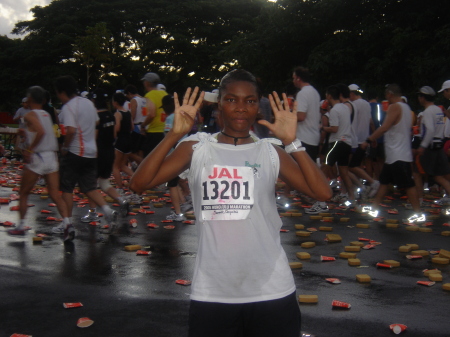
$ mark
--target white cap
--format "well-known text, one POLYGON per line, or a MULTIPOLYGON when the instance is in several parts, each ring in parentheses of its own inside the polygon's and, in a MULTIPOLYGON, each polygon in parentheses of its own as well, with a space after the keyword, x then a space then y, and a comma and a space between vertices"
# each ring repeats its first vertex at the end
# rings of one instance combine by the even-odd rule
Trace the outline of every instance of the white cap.
POLYGON ((147 81, 153 83, 160 83, 160 78, 158 74, 152 72, 148 72, 140 79, 143 81, 147 81))
POLYGON ((401 99, 404 100, 404 103, 408 103, 408 100, 406 96, 401 96, 401 99))
POLYGON ((349 90, 352 91, 356 91, 360 93, 364 93, 363 92, 358 85, 354 84, 352 84, 348 86, 349 90))
POLYGON ((160 83, 160 84, 157 85, 157 90, 161 90, 166 91, 166 89, 165 85, 160 83))
POLYGON ((218 101, 218 93, 209 92, 205 92, 204 99, 204 100, 208 102, 217 103, 218 101))
POLYGON ((431 96, 435 96, 436 94, 436 93, 433 88, 432 88, 429 86, 424 86, 420 88, 418 92, 419 93, 431 96))
POLYGON ((84 91, 80 93, 80 96, 84 98, 87 98, 88 94, 89 94, 88 91, 84 91))
POLYGON ((26 103, 27 101, 27 97, 25 97, 22 99, 22 103, 26 103))
POLYGON ((447 89, 450 89, 450 80, 445 81, 442 85, 442 88, 438 91, 439 93, 447 89))

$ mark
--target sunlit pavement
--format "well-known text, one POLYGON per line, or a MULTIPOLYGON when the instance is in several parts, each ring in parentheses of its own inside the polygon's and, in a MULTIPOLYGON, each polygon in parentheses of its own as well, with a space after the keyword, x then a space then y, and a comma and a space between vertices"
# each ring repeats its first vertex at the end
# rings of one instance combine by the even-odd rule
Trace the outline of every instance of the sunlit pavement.
MULTIPOLYGON (((77 238, 71 243, 64 245, 60 237, 51 234, 51 229, 55 224, 44 220, 50 214, 40 214, 41 209, 56 211, 55 207, 47 207, 51 200, 42 200, 39 195, 31 194, 29 202, 36 205, 29 208, 28 223, 32 228, 24 238, 13 238, 6 234, 7 227, 0 227, 0 337, 17 333, 40 336, 186 336, 190 287, 174 283, 177 279, 191 280, 197 247, 196 224, 174 223, 160 223, 170 212, 170 203, 158 209, 148 203, 155 214, 136 214, 121 220, 118 234, 110 236, 102 234, 101 228, 76 221, 77 238), (128 245, 141 245, 143 250, 152 252, 147 256, 140 256, 123 248, 128 245), (92 326, 82 329, 75 324, 80 317, 89 317, 95 322, 92 326), (68 309, 62 307, 65 302, 81 302, 83 307, 68 309), (33 243, 32 238, 38 234, 47 234, 41 243, 33 243), (128 222, 132 217, 138 220, 137 228, 133 228, 128 222), (160 228, 151 229, 147 227, 147 222, 154 222, 160 228), (175 229, 165 229, 165 225, 174 225, 175 229)), ((449 265, 433 265, 428 257, 417 260, 406 259, 407 253, 399 253, 398 246, 415 243, 423 250, 450 249, 450 237, 441 236, 441 232, 450 228, 442 225, 448 220, 444 215, 433 222, 431 233, 407 231, 406 225, 400 224, 399 228, 386 228, 386 222, 373 222, 368 216, 350 211, 331 210, 332 222, 310 219, 300 207, 296 207, 304 214, 300 217, 283 217, 281 240, 290 262, 303 262, 303 268, 293 270, 298 295, 318 295, 318 304, 300 304, 302 315, 302 330, 317 336, 383 336, 394 335, 389 329, 389 324, 398 323, 407 325, 406 336, 449 336, 450 324, 448 317, 450 293, 442 289, 442 284, 450 282, 449 265), (361 261, 361 268, 348 266, 348 260, 338 257, 345 247, 361 237, 382 243, 369 250, 362 250, 356 255, 361 261), (429 279, 421 273, 426 268, 440 268, 444 280, 430 287, 418 285, 416 281, 429 279), (297 237, 294 224, 303 224, 306 228, 332 227, 332 232, 312 231, 310 237, 297 237), (385 260, 400 261, 400 267, 391 269, 377 268, 376 264, 385 260), (350 309, 333 309, 331 304, 334 299, 352 304, 350 309), (340 234, 343 242, 329 243, 325 241, 326 234, 340 234), (368 274, 371 278, 369 285, 356 282, 356 274, 368 274), (310 260, 299 260, 295 254, 302 251, 312 254, 310 260), (313 241, 317 246, 307 249, 299 246, 304 241, 313 241), (325 278, 340 278, 341 284, 327 283, 325 278), (321 262, 321 256, 336 257, 336 261, 321 262), (357 228, 355 224, 370 224, 370 229, 357 228), (341 217, 350 217, 350 222, 340 222, 341 217)), ((381 215, 388 219, 402 219, 411 212, 405 210, 399 195, 395 195, 388 208, 381 207, 381 215), (394 207, 401 211, 399 215, 388 214, 386 210, 394 207)), ((0 222, 18 220, 17 212, 8 210, 18 201, 12 201, 0 209, 0 222)), ((75 207, 74 219, 78 219, 87 212, 87 207, 75 207)), ((11 188, 1 187, 0 197, 7 197, 12 193, 11 188)))

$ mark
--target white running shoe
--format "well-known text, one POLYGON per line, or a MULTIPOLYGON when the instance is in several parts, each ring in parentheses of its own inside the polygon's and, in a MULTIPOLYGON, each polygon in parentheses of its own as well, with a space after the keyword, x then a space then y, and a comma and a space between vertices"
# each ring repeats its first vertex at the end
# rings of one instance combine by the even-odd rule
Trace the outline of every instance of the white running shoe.
POLYGON ((377 193, 379 188, 380 188, 380 182, 377 180, 376 180, 370 185, 370 189, 368 195, 369 198, 373 198, 377 193))
POLYGON ((331 201, 337 203, 345 201, 348 199, 348 195, 347 193, 343 194, 345 193, 341 193, 336 195, 330 199, 331 201))
POLYGON ((95 212, 90 212, 89 210, 88 214, 82 217, 81 218, 81 222, 85 223, 89 223, 95 221, 100 221, 100 219, 97 213, 95 212))
POLYGON ((421 223, 426 222, 426 218, 425 214, 413 214, 413 215, 406 219, 403 219, 403 222, 408 223, 421 223))
POLYGON ((290 207, 291 199, 288 198, 288 197, 281 195, 282 196, 277 196, 276 200, 276 204, 278 208, 286 210, 287 209, 290 207))
POLYGON ((173 210, 170 215, 166 216, 166 220, 171 220, 179 222, 180 221, 185 221, 186 219, 186 218, 182 213, 178 214, 176 214, 173 210))
POLYGON ((450 198, 446 197, 444 197, 438 200, 434 201, 435 204, 440 205, 449 205, 450 203, 450 198))
POLYGON ((193 207, 192 203, 187 201, 187 202, 184 203, 180 205, 181 211, 183 213, 185 213, 193 209, 193 207))
POLYGON ((316 214, 329 212, 328 206, 323 207, 320 202, 317 201, 317 202, 313 204, 310 208, 305 208, 305 213, 310 214, 316 214))

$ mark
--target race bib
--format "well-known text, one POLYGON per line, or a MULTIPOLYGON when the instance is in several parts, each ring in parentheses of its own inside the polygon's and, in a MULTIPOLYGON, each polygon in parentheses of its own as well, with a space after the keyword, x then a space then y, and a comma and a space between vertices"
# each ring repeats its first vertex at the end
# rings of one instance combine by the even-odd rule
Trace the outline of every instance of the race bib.
POLYGON ((215 165, 208 167, 202 169, 202 190, 201 207, 203 220, 242 220, 247 218, 254 204, 254 182, 253 171, 252 167, 226 166, 215 165))

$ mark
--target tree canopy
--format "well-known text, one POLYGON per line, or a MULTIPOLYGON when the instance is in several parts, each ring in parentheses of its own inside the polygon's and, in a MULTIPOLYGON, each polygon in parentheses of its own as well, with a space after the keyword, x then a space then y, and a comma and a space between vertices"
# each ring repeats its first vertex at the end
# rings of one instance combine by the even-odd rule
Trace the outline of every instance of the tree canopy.
POLYGON ((81 91, 101 86, 111 89, 123 88, 128 82, 141 88, 140 79, 147 70, 157 72, 170 91, 182 91, 188 86, 197 85, 206 90, 212 89, 226 72, 235 67, 246 68, 262 80, 264 91, 287 90, 293 67, 299 65, 309 67, 313 74, 313 83, 322 93, 327 86, 338 82, 355 83, 366 89, 374 89, 381 93, 385 83, 395 82, 400 84, 406 93, 412 93, 423 85, 430 85, 437 89, 444 80, 450 79, 450 65, 446 61, 450 51, 450 27, 445 14, 446 0, 425 2, 418 0, 280 0, 273 2, 262 0, 136 0, 131 4, 123 0, 54 0, 48 6, 31 8, 34 19, 17 23, 13 32, 23 38, 14 40, 0 35, 0 110, 13 110, 29 85, 40 85, 51 90, 54 77, 70 74, 79 81, 81 91))

